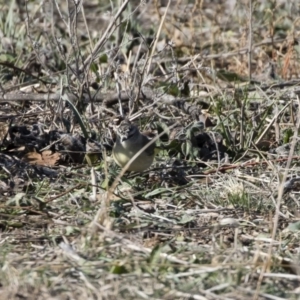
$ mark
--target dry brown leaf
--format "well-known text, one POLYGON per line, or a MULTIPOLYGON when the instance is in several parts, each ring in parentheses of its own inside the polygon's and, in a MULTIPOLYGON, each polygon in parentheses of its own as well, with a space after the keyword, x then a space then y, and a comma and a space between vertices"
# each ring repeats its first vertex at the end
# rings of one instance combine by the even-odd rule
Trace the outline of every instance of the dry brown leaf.
POLYGON ((57 165, 61 155, 59 154, 61 153, 54 153, 50 150, 46 150, 41 153, 34 152, 30 152, 24 155, 24 159, 23 160, 31 164, 46 166, 53 166, 57 165))

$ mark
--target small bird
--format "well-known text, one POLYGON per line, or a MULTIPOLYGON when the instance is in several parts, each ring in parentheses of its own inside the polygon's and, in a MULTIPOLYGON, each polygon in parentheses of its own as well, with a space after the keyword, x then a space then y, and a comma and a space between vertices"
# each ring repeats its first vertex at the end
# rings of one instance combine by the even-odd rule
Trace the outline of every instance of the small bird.
MULTIPOLYGON (((117 129, 117 136, 115 144, 113 148, 113 156, 115 161, 120 167, 124 167, 131 159, 138 152, 146 145, 151 141, 148 137, 141 133, 138 128, 134 125, 127 119, 124 119, 120 124, 117 129)), ((139 154, 136 159, 132 162, 127 170, 130 171, 141 172, 145 170, 150 167, 154 159, 155 149, 155 143, 152 143, 144 150, 139 154)))

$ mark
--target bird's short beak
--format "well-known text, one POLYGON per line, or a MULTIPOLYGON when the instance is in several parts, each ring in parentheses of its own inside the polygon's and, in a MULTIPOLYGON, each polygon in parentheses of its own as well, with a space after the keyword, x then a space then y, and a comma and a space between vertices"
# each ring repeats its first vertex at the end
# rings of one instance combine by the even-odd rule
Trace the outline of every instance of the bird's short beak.
POLYGON ((121 136, 121 142, 123 142, 127 140, 129 138, 126 136, 121 136))

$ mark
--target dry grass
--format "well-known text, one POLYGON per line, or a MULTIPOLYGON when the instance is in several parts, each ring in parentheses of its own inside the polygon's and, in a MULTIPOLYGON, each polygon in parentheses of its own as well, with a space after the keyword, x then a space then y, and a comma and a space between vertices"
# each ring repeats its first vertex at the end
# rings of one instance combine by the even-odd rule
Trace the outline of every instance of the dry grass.
POLYGON ((299 153, 298 139, 299 125, 299 6, 297 1, 169 1, 150 1, 146 4, 135 1, 111 1, 101 5, 96 1, 85 1, 82 6, 75 7, 73 2, 28 2, 26 7, 11 0, 0 8, 0 138, 0 299, 298 299, 299 295, 299 153), (121 174, 110 158, 114 121, 121 113, 133 118, 142 129, 156 130, 160 137, 157 143, 161 149, 150 171, 140 174, 121 174), (101 161, 90 155, 84 160, 84 152, 100 152, 101 161))

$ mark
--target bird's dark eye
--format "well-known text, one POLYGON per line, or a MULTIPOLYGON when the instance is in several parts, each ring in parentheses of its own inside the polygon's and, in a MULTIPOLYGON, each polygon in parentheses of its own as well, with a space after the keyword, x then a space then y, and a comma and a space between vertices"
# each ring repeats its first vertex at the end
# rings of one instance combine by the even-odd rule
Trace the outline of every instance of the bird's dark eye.
POLYGON ((131 128, 126 132, 128 137, 129 139, 134 133, 134 132, 133 128, 131 128))

